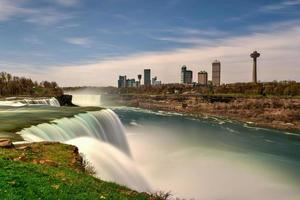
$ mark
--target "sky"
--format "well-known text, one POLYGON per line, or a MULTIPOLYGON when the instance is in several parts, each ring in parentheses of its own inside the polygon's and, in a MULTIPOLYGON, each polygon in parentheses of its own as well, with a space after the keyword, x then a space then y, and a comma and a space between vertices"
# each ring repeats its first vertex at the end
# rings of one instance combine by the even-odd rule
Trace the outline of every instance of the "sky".
POLYGON ((293 80, 300 81, 300 0, 160 0, 9 0, 0 0, 0 71, 10 72, 16 75, 30 77, 35 80, 53 80, 64 86, 117 86, 118 75, 125 75, 129 78, 137 78, 137 74, 142 74, 144 68, 152 68, 152 76, 156 76, 164 83, 174 83, 180 81, 180 67, 185 65, 194 71, 194 81, 197 81, 196 73, 205 69, 211 79, 211 63, 216 59, 221 61, 222 65, 221 83, 247 82, 251 81, 252 65, 250 53, 256 50, 260 52, 261 56, 258 61, 258 79, 262 81, 285 80, 293 80))

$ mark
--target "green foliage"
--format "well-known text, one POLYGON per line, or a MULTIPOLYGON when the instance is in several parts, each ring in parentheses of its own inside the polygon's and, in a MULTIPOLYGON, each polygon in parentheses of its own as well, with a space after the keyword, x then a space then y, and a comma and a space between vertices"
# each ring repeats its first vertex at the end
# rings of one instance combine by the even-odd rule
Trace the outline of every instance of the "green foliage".
POLYGON ((217 94, 238 94, 251 96, 251 95, 272 96, 300 96, 300 83, 298 83, 294 81, 284 81, 280 82, 274 81, 275 82, 261 83, 245 83, 225 84, 218 87, 214 88, 214 93, 217 94))
POLYGON ((53 96, 58 96, 62 94, 62 91, 58 86, 56 82, 52 82, 44 81, 40 83, 34 82, 30 79, 22 77, 17 77, 5 72, 1 72, 0 75, 0 96, 18 96, 22 95, 31 96, 46 96, 44 97, 53 96))
POLYGON ((25 145, 26 148, 8 149, 4 149, 0 148, 0 198, 4 200, 43 199, 102 199, 130 199, 134 200, 161 199, 160 197, 152 198, 149 194, 135 192, 125 187, 112 183, 102 181, 87 174, 80 164, 80 162, 73 162, 78 159, 78 153, 76 147, 57 143, 34 143, 36 144, 25 145))
POLYGON ((138 88, 120 88, 119 91, 120 94, 125 94, 156 95, 179 94, 191 93, 195 93, 207 95, 218 94, 224 95, 228 95, 255 96, 300 96, 300 83, 293 81, 283 81, 279 82, 273 81, 275 82, 257 83, 242 83, 224 84, 220 86, 215 87, 210 85, 206 86, 198 85, 171 84, 167 84, 158 86, 146 87, 143 86, 138 88))

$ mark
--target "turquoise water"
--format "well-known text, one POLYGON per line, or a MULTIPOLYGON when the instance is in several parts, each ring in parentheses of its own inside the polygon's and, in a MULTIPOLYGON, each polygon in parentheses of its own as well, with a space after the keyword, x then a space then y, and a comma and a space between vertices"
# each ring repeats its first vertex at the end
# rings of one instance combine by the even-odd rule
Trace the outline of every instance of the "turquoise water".
POLYGON ((215 118, 208 118, 198 119, 165 112, 152 112, 146 110, 122 107, 118 107, 113 109, 118 115, 126 128, 131 147, 137 161, 150 181, 160 189, 171 191, 180 197, 200 199, 300 199, 300 135, 281 131, 251 127, 246 124, 215 118))
MULTIPOLYGON (((125 128, 125 136, 128 141, 132 155, 124 166, 112 165, 117 169, 126 169, 134 174, 141 174, 154 191, 170 191, 175 197, 204 200, 218 199, 231 200, 300 200, 300 135, 281 131, 252 127, 248 125, 218 118, 206 118, 198 119, 177 114, 162 112, 155 112, 139 109, 124 107, 113 107, 113 111, 118 115, 125 128)), ((14 126, 27 127, 32 123, 37 124, 39 120, 44 121, 49 121, 80 112, 85 112, 89 108, 70 108, 66 107, 56 108, 41 106, 31 106, 33 107, 10 108, 2 107, 0 111, 1 121, 0 127, 4 130, 14 128, 14 126)), ((97 132, 98 122, 86 117, 82 121, 79 114, 75 124, 74 119, 66 118, 58 120, 56 124, 66 128, 66 132, 73 136, 77 131, 79 135, 90 136, 89 131, 85 132, 82 127, 89 126, 89 130, 97 132)), ((105 159, 109 158, 116 163, 122 163, 122 156, 114 155, 111 151, 88 144, 79 138, 79 145, 84 145, 92 153, 105 159)), ((59 134, 61 131, 56 131, 48 125, 40 125, 31 129, 33 130, 42 129, 48 138, 56 138, 51 134, 59 134)), ((113 122, 119 121, 108 115, 102 123, 104 127, 108 125, 112 126, 112 130, 119 129, 113 122)), ((95 163, 101 168, 103 161, 95 163)), ((115 178, 119 180, 119 175, 112 174, 115 178)), ((125 182, 131 179, 129 175, 125 182)))

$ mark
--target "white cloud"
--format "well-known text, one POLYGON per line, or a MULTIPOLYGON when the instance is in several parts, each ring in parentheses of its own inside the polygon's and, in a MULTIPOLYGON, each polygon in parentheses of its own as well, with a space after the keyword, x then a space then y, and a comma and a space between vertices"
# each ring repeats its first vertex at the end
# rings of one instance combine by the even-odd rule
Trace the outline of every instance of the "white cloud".
POLYGON ((72 18, 73 17, 70 13, 66 13, 58 12, 57 10, 48 8, 38 8, 26 7, 26 0, 0 0, 0 22, 3 21, 7 21, 14 18, 18 17, 24 21, 26 22, 33 23, 39 25, 52 25, 72 18))
POLYGON ((68 66, 60 66, 49 69, 37 75, 33 74, 30 75, 39 80, 44 79, 51 79, 57 81, 64 86, 77 85, 93 85, 100 86, 115 85, 119 74, 126 74, 130 77, 136 77, 137 74, 141 73, 144 68, 149 67, 152 69, 153 75, 157 75, 163 82, 180 82, 180 68, 184 63, 195 72, 206 70, 211 76, 211 62, 216 59, 220 59, 222 63, 222 82, 246 82, 251 80, 252 64, 250 54, 253 50, 257 50, 262 54, 259 60, 258 74, 259 80, 263 81, 282 80, 295 80, 300 81, 300 61, 299 57, 300 47, 300 22, 297 24, 278 31, 272 30, 273 25, 264 27, 270 32, 260 33, 255 33, 250 35, 230 38, 219 41, 212 47, 197 47, 185 49, 179 49, 166 52, 150 52, 122 57, 96 62, 92 64, 68 66))
POLYGON ((280 10, 295 6, 300 5, 300 0, 285 0, 280 3, 267 5, 261 8, 262 11, 273 11, 280 10))
POLYGON ((84 37, 75 37, 71 38, 67 38, 64 40, 68 43, 75 45, 77 45, 85 47, 90 47, 91 43, 92 42, 90 38, 84 37))
POLYGON ((206 39, 202 39, 197 37, 159 37, 153 38, 152 36, 152 39, 156 39, 156 40, 169 42, 176 43, 189 44, 196 45, 210 45, 214 43, 213 40, 206 39))
POLYGON ((66 20, 71 19, 73 16, 69 14, 57 12, 57 11, 50 9, 44 9, 42 10, 36 10, 32 11, 30 15, 29 14, 25 20, 25 21, 31 23, 44 26, 47 26, 59 23, 66 20))
POLYGON ((13 17, 19 16, 20 15, 29 14, 33 11, 30 9, 22 8, 21 6, 22 2, 21 1, 13 0, 1 0, 0 3, 0 21, 4 21, 8 20, 13 17))

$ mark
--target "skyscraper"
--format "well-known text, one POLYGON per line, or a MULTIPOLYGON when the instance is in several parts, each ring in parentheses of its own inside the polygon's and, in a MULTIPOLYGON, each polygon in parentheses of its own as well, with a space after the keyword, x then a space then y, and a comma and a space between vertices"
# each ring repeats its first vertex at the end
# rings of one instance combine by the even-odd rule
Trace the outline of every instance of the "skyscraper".
POLYGON ((198 84, 203 85, 207 85, 208 81, 208 73, 206 71, 202 71, 198 73, 198 84))
POLYGON ((212 65, 212 82, 214 86, 220 86, 221 80, 221 65, 220 61, 217 60, 213 62, 212 65))
POLYGON ((118 88, 125 88, 126 86, 126 76, 119 76, 118 84, 118 88))
POLYGON ((184 66, 182 66, 181 71, 181 83, 184 84, 192 84, 193 80, 193 72, 191 70, 187 70, 187 68, 184 64, 184 66))
POLYGON ((149 69, 144 69, 144 85, 146 86, 150 86, 151 84, 151 70, 149 69))

